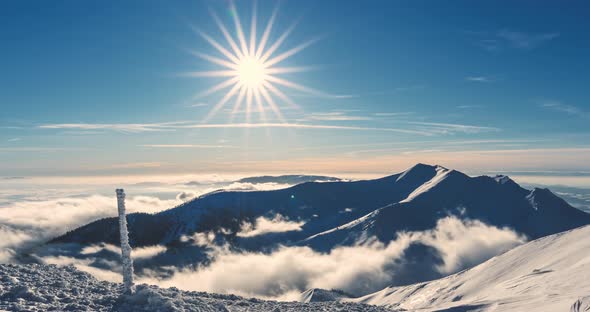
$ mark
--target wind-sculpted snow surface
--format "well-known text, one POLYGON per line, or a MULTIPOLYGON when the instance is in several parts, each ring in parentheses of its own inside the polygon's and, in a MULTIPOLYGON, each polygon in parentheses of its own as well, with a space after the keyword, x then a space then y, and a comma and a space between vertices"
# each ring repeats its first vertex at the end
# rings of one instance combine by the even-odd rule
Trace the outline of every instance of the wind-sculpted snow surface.
POLYGON ((52 265, 0 265, 0 311, 163 311, 200 311, 204 312, 277 311, 285 312, 294 311, 339 311, 343 312, 354 311, 380 312, 392 310, 386 308, 354 303, 326 302, 318 303, 278 302, 244 298, 233 295, 223 295, 198 292, 191 292, 181 291, 175 288, 162 289, 155 286, 138 285, 136 291, 133 295, 120 295, 121 284, 98 281, 88 274, 78 271, 73 266, 59 267, 52 265))

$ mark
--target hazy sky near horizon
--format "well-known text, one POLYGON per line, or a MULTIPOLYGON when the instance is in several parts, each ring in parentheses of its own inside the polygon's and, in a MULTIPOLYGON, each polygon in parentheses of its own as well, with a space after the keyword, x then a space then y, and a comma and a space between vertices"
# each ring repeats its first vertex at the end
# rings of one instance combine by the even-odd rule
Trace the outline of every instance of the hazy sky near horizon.
MULTIPOLYGON (((209 116, 230 88, 206 95, 201 94, 226 78, 192 77, 186 73, 219 70, 219 66, 195 56, 195 52, 226 58, 197 32, 202 31, 228 49, 232 50, 209 11, 214 11, 237 41, 229 0, 198 0, 101 2, 8 0, 0 4, 0 176, 144 174, 218 172, 256 172, 387 173, 399 171, 419 161, 470 171, 547 171, 590 172, 590 96, 586 90, 590 79, 589 3, 581 1, 465 1, 442 2, 434 1, 257 1, 257 43, 274 9, 278 8, 267 48, 296 22, 296 26, 272 55, 279 55, 312 40, 310 45, 281 61, 280 66, 307 69, 280 75, 284 79, 317 90, 312 92, 275 85, 298 105, 297 109, 278 97, 274 97, 284 118, 280 119, 266 104, 260 109, 233 109, 236 97, 209 116)), ((253 1, 236 0, 236 9, 249 41, 253 1)))

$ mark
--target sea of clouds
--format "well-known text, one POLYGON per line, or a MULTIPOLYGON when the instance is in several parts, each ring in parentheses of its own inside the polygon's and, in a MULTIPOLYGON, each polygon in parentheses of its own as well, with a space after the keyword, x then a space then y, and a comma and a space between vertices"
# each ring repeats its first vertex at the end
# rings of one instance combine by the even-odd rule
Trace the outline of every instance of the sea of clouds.
MULTIPOLYGON (((273 250, 264 252, 239 251, 214 241, 218 233, 197 233, 184 239, 196 246, 205 247, 211 260, 205 265, 188 268, 168 267, 165 275, 155 271, 144 270, 137 277, 138 282, 191 290, 215 292, 284 300, 297 300, 301 292, 310 288, 339 289, 355 295, 366 294, 396 283, 404 283, 406 272, 420 270, 428 277, 444 276, 474 265, 525 242, 526 238, 507 228, 497 228, 478 221, 462 220, 450 216, 440 219, 433 230, 399 233, 397 239, 386 244, 371 239, 358 245, 338 247, 326 253, 317 252, 308 247, 296 246, 280 246, 273 250), (433 257, 422 260, 409 256, 415 246, 432 251, 433 257)), ((117 216, 115 193, 109 182, 84 185, 68 183, 60 186, 43 184, 20 187, 27 180, 20 180, 0 191, 0 263, 21 261, 19 255, 69 230, 98 219, 117 216)), ((126 182, 128 212, 141 212, 154 213, 171 208, 193 198, 218 189, 251 190, 267 190, 287 187, 290 185, 271 183, 256 184, 235 182, 233 178, 209 178, 196 181, 194 177, 165 182, 143 181, 126 182)), ((38 261, 62 265, 71 264, 104 280, 121 282, 118 247, 106 244, 83 246, 80 252, 85 258, 58 255, 48 250, 34 256, 38 261)), ((299 231, 305 222, 289 220, 279 214, 269 218, 260 217, 253 222, 242 224, 237 237, 252 237, 274 232, 299 231)), ((133 258, 140 264, 168 251, 166 245, 133 249, 133 258)))
MULTIPOLYGON (((157 284, 166 287, 173 286, 189 290, 229 293, 266 298, 286 300, 298 300, 301 292, 310 288, 338 289, 354 295, 365 294, 379 290, 394 283, 398 277, 402 278, 408 268, 415 269, 413 260, 406 257, 406 253, 412 245, 420 244, 434 248, 441 257, 440 262, 427 261, 417 264, 424 266, 423 270, 434 270, 440 276, 451 274, 481 262, 525 242, 526 238, 506 228, 498 228, 476 221, 462 221, 452 216, 440 219, 436 227, 432 230, 401 233, 397 239, 387 244, 372 240, 356 246, 338 247, 327 253, 317 252, 308 247, 282 246, 270 253, 234 251, 226 246, 210 245, 213 260, 210 264, 193 269, 177 270, 171 277, 161 278, 147 274, 139 279, 142 282, 157 284)), ((213 238, 210 232, 207 238, 195 240, 197 244, 209 244, 213 238)))
POLYGON ((172 208, 195 197, 220 189, 235 190, 268 190, 288 187, 288 184, 268 183, 255 184, 235 182, 234 177, 207 176, 201 177, 192 176, 177 178, 164 182, 137 179, 132 181, 116 182, 118 178, 114 177, 112 181, 107 178, 85 184, 82 178, 78 182, 68 179, 3 179, 0 191, 0 249, 0 263, 13 262, 15 255, 80 226, 99 219, 117 216, 116 199, 114 187, 124 186, 127 194, 126 205, 128 213, 138 212, 155 213, 172 208))

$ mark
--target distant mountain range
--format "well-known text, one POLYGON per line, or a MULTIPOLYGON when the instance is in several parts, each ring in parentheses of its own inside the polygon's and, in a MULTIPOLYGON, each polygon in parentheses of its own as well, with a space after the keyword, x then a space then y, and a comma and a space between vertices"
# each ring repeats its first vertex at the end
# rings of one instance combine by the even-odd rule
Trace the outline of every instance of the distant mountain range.
MULTIPOLYGON (((237 180, 230 182, 238 183, 242 183, 261 184, 266 183, 283 184, 292 185, 299 184, 307 182, 329 182, 342 181, 342 179, 335 177, 326 176, 310 175, 290 175, 270 176, 266 175, 264 176, 260 176, 248 177, 237 180)), ((211 183, 196 181, 192 181, 185 183, 185 185, 192 186, 197 186, 210 185, 211 183)), ((151 183, 157 183, 156 181, 151 183)))
POLYGON ((304 175, 282 175, 280 176, 265 176, 249 177, 238 180, 237 182, 244 183, 266 183, 289 184, 293 185, 295 184, 299 184, 307 182, 336 182, 342 180, 339 178, 326 176, 304 175))
MULTIPOLYGON (((337 178, 292 176, 250 178, 241 181, 256 183, 317 180, 330 182, 306 182, 285 189, 269 191, 219 191, 200 197, 168 210, 153 215, 138 213, 128 215, 131 243, 133 247, 163 245, 168 247, 168 251, 145 263, 150 268, 165 265, 183 266, 196 264, 208 259, 203 249, 186 242, 186 237, 199 233, 214 232, 219 240, 217 244, 228 243, 237 250, 270 251, 279 245, 294 246, 307 246, 319 252, 327 252, 339 246, 352 246, 370 237, 386 243, 396 239, 401 232, 433 230, 441 218, 452 216, 461 220, 477 221, 500 228, 510 228, 531 240, 589 224, 590 215, 573 207, 547 189, 526 190, 506 176, 485 176, 471 177, 457 171, 438 166, 418 164, 406 171, 379 179, 359 181, 331 181, 337 178), (244 224, 251 224, 255 229, 261 217, 271 220, 278 218, 301 224, 299 228, 287 231, 267 232, 252 236, 238 236, 244 224)), ((106 218, 83 226, 54 239, 49 244, 75 243, 81 245, 107 243, 119 245, 118 223, 116 218, 106 218)), ((407 284, 439 277, 409 272, 403 283, 407 284)), ((423 246, 414 246, 414 257, 432 256, 436 261, 437 253, 423 246)), ((407 270, 421 270, 417 267, 407 270)))

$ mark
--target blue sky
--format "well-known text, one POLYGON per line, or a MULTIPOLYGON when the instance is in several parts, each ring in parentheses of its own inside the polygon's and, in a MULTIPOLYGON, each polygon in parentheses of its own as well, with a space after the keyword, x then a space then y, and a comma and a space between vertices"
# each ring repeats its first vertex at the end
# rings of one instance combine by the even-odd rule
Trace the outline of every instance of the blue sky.
MULTIPOLYGON (((261 1, 257 2, 258 39, 278 3, 278 13, 268 40, 272 43, 295 22, 299 22, 277 51, 277 55, 310 40, 318 40, 282 62, 281 66, 307 66, 307 71, 284 74, 280 77, 318 91, 308 92, 277 86, 299 106, 295 109, 276 98, 284 118, 280 120, 265 106, 266 121, 257 110, 251 113, 249 121, 242 109, 232 114, 235 97, 210 118, 206 118, 228 89, 206 96, 197 96, 223 79, 206 77, 186 77, 189 72, 220 70, 218 66, 195 56, 191 51, 224 57, 194 30, 199 29, 230 49, 209 11, 215 12, 235 37, 229 1, 200 0, 83 2, 79 1, 3 1, 0 5, 0 109, 0 175, 91 175, 122 173, 255 172, 392 172, 422 160, 464 170, 487 170, 590 171, 590 107, 587 86, 590 80, 588 4, 583 1, 493 1, 455 1, 451 4, 434 1, 261 1)), ((237 0, 236 7, 248 37, 253 2, 237 0)))

